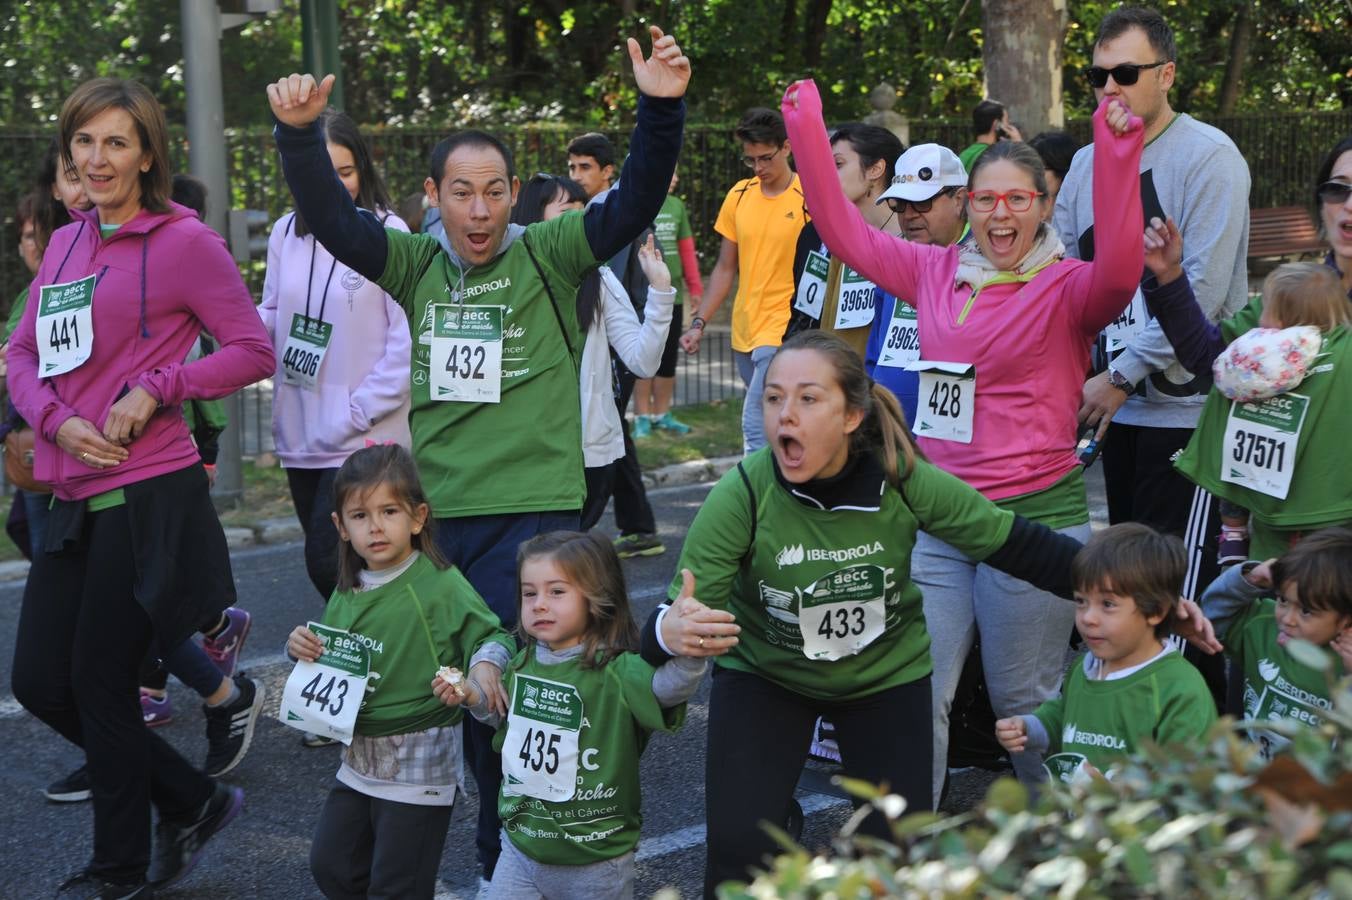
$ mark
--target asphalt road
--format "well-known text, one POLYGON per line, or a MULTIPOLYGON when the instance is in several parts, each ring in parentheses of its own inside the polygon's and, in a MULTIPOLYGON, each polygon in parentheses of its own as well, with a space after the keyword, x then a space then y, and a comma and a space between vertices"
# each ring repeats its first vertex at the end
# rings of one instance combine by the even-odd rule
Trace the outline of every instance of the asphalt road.
MULTIPOLYGON (((244 668, 267 687, 268 701, 248 756, 226 779, 246 790, 246 812, 211 844, 201 865, 183 885, 160 895, 166 898, 318 898, 307 865, 313 825, 339 763, 339 748, 304 749, 297 732, 276 721, 277 700, 291 665, 283 657, 284 640, 291 627, 321 613, 320 599, 305 577, 300 545, 292 544, 239 551, 233 561, 240 603, 255 615, 244 657, 244 668)), ((19 708, 11 696, 9 678, 22 583, 0 584, 0 837, 0 898, 48 897, 62 878, 80 868, 90 856, 91 812, 89 804, 50 804, 41 796, 42 787, 81 764, 80 753, 19 708)), ((656 735, 643 756, 644 824, 638 857, 636 895, 645 898, 670 885, 685 897, 699 896, 703 858, 703 777, 708 679, 690 704, 686 727, 677 735, 656 735)), ((666 488, 650 493, 668 550, 664 556, 626 561, 627 582, 640 621, 664 597, 683 537, 710 485, 666 488)), ((479 879, 472 840, 477 795, 457 803, 440 870, 440 897, 473 897, 479 879)), ((172 681, 175 720, 159 732, 193 760, 205 755, 204 723, 192 693, 172 681)), ((846 816, 847 803, 827 795, 799 793, 809 812, 803 842, 808 847, 825 847, 846 816)), ((956 810, 970 806, 984 791, 990 775, 972 772, 955 775, 945 807, 956 810)))

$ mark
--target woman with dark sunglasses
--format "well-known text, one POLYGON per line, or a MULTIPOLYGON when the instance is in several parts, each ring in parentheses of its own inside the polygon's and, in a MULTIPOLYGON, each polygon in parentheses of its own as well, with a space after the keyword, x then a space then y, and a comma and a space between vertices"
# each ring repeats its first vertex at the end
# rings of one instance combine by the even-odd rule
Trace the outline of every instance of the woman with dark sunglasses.
MULTIPOLYGON (((1105 102, 1095 114, 1097 254, 1093 263, 1064 259, 1065 248, 1045 222, 1045 170, 1038 154, 1022 142, 999 142, 977 158, 968 180, 967 210, 971 234, 954 246, 925 246, 872 229, 836 186, 816 85, 806 80, 788 88, 782 106, 808 203, 820 233, 845 263, 916 308, 921 352, 919 402, 913 429, 923 452, 941 468, 961 478, 997 504, 1083 541, 1090 534, 1083 471, 1075 455, 1076 411, 1093 339, 1128 304, 1140 275, 1142 256, 1139 180, 1134 176, 1142 147, 1141 122, 1119 103, 1105 102)), ((937 803, 946 772, 948 710, 968 651, 979 631, 993 709, 998 717, 1025 713, 1058 691, 1066 641, 1073 627, 1074 607, 1030 585, 996 571, 931 535, 920 535, 913 556, 913 577, 922 590, 934 665, 934 798, 937 803)), ((1015 772, 1026 782, 1042 780, 1041 758, 1020 753, 1015 772)))
MULTIPOLYGON (((1298 385, 1274 397, 1242 405, 1227 399, 1216 386, 1211 389, 1193 437, 1176 463, 1179 473, 1213 494, 1249 512, 1249 558, 1262 559, 1280 555, 1304 535, 1324 527, 1352 523, 1352 469, 1346 465, 1345 441, 1352 422, 1352 335, 1345 324, 1323 331, 1318 355, 1298 385)), ((1183 266, 1175 262, 1176 275, 1163 274, 1145 284, 1145 299, 1178 353, 1180 362, 1192 371, 1211 371, 1211 364, 1229 343, 1252 329, 1269 325, 1276 316, 1264 317, 1264 297, 1256 298, 1236 315, 1213 326, 1197 300, 1183 266)), ((1313 196, 1323 232, 1331 248, 1324 263, 1339 275, 1341 289, 1352 304, 1352 139, 1349 135, 1332 148, 1318 171, 1313 196)), ((1171 219, 1166 226, 1156 220, 1154 231, 1176 250, 1182 239, 1171 219)), ((1284 325, 1313 323, 1280 322, 1284 325)))

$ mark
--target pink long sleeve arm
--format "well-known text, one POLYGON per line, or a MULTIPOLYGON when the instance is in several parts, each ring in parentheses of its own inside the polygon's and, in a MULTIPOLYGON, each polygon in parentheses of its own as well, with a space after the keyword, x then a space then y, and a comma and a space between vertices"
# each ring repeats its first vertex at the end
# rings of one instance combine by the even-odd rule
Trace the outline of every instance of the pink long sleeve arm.
POLYGON ((832 255, 895 296, 909 303, 915 303, 920 272, 950 252, 948 248, 938 248, 906 241, 873 228, 845 197, 841 189, 822 116, 820 96, 814 81, 804 80, 791 85, 785 94, 781 106, 808 209, 816 229, 832 255))
POLYGON ((218 350, 190 363, 174 363, 142 373, 137 382, 164 405, 178 405, 189 399, 218 399, 274 373, 276 361, 272 342, 222 238, 207 230, 195 239, 186 256, 191 259, 199 289, 186 294, 187 306, 217 342, 218 350))
POLYGON ((703 297, 703 287, 695 245, 693 237, 679 238, 677 242, 679 256, 682 266, 683 277, 688 291, 693 298, 698 299, 703 297))
POLYGON ((1128 304, 1140 282, 1144 266, 1143 221, 1138 173, 1143 145, 1142 121, 1133 115, 1128 131, 1120 136, 1113 133, 1105 118, 1109 101, 1105 100, 1093 115, 1094 144, 1093 169, 1094 257, 1092 264, 1080 268, 1067 278, 1064 295, 1079 307, 1079 320, 1084 333, 1094 335, 1115 319, 1128 304))
MULTIPOLYGON (((61 400, 50 380, 38 378, 38 354, 35 336, 35 325, 40 303, 40 286, 52 280, 53 274, 44 264, 30 285, 28 302, 21 322, 12 335, 10 349, 7 356, 8 372, 8 388, 12 400, 24 419, 48 441, 55 443, 56 433, 65 421, 77 414, 75 409, 61 400)), ((53 260, 50 267, 55 270, 57 254, 48 252, 43 260, 53 260)))

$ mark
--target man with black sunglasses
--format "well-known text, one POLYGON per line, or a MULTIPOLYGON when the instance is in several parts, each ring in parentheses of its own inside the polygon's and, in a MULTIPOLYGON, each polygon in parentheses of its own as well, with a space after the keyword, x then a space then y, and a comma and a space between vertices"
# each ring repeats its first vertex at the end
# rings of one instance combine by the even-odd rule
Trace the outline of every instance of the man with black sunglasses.
MULTIPOLYGON (((1247 165, 1232 141, 1223 132, 1171 109, 1168 96, 1176 75, 1176 50, 1169 24, 1154 10, 1124 6, 1109 13, 1100 24, 1087 77, 1099 99, 1116 98, 1144 120, 1145 146, 1139 167, 1144 221, 1172 216, 1183 232, 1185 267, 1200 304, 1213 321, 1228 317, 1244 305, 1247 295, 1248 196, 1250 181, 1247 165)), ((1172 458, 1188 443, 1211 385, 1210 372, 1191 374, 1180 366, 1158 323, 1151 321, 1139 290, 1130 306, 1099 338, 1101 372, 1086 382, 1080 423, 1099 426, 1110 522, 1139 521, 1185 538, 1191 548, 1199 547, 1216 526, 1205 525, 1210 498, 1173 471, 1172 458)), ((1053 221, 1070 255, 1088 259, 1093 253, 1092 145, 1077 152, 1058 197, 1053 221)), ((1186 593, 1207 583, 1198 580, 1201 552, 1193 552, 1186 593)))

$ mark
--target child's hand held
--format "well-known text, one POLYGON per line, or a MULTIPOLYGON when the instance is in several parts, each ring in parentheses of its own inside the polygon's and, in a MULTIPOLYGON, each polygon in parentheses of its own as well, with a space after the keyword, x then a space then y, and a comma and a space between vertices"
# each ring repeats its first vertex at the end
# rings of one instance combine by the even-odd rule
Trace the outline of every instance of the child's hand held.
POLYGON ((324 645, 317 635, 305 626, 297 626, 288 637, 287 648, 289 655, 298 660, 313 662, 323 653, 324 645))
POLYGON ((467 680, 476 694, 476 698, 470 703, 475 706, 480 702, 477 698, 477 694, 481 692, 490 712, 501 717, 507 714, 508 698, 502 683, 502 671, 495 665, 486 661, 481 661, 470 668, 467 680))
POLYGON ((464 703, 472 703, 466 695, 466 691, 462 690, 460 686, 450 684, 438 675, 431 680, 432 693, 447 706, 458 706, 464 703))
POLYGON ((1027 744, 1027 733, 1026 724, 1021 715, 998 720, 995 724, 995 731, 997 739, 1002 746, 1011 753, 1022 752, 1027 744))

